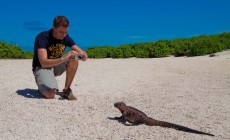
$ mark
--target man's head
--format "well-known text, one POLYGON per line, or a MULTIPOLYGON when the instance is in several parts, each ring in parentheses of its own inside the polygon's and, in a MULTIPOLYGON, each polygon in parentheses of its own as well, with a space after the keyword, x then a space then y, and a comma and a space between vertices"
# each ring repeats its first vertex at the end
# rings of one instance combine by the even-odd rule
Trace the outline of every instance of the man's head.
POLYGON ((68 32, 69 23, 68 19, 64 16, 57 16, 54 18, 53 25, 53 35, 56 39, 60 39, 60 40, 64 39, 65 35, 66 36, 68 32))

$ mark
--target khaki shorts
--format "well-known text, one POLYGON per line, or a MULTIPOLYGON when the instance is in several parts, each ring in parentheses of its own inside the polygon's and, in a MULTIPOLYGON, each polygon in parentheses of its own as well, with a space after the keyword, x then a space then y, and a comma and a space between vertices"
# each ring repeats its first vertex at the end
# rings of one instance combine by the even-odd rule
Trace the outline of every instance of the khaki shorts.
POLYGON ((54 77, 59 76, 65 72, 67 68, 67 62, 63 62, 65 63, 61 63, 61 64, 51 68, 48 68, 36 67, 35 71, 33 72, 34 74, 36 83, 38 87, 38 90, 42 93, 43 93, 50 90, 51 89, 55 89, 59 90, 56 78, 54 77))

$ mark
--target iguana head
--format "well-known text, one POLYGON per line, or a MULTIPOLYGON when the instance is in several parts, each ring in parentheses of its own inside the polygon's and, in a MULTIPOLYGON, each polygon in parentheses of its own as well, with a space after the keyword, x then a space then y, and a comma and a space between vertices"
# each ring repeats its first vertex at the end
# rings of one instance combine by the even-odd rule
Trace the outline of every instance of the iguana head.
POLYGON ((127 105, 123 102, 117 102, 113 104, 115 105, 114 106, 117 108, 125 107, 127 105))

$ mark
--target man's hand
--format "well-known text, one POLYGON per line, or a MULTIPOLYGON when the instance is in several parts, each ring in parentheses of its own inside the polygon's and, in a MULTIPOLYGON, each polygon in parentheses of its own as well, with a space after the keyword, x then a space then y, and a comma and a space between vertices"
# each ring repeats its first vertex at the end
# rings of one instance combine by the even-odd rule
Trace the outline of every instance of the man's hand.
POLYGON ((77 52, 82 55, 82 56, 81 60, 84 61, 86 61, 88 57, 87 53, 85 52, 76 45, 73 45, 71 48, 71 49, 76 51, 77 52))
POLYGON ((81 60, 84 61, 86 61, 88 57, 87 53, 83 51, 79 53, 79 54, 83 55, 82 56, 81 60))
POLYGON ((61 57, 63 63, 64 62, 74 60, 76 55, 79 53, 75 51, 69 51, 69 52, 61 57))

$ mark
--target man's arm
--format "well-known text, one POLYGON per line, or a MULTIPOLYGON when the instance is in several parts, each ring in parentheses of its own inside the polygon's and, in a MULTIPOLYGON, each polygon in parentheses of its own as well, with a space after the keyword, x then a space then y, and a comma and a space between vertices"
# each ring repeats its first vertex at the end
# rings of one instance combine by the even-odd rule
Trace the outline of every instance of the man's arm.
POLYGON ((43 48, 39 48, 41 49, 38 49, 38 56, 40 63, 43 68, 50 67, 52 67, 58 65, 63 62, 70 60, 72 56, 78 55, 77 54, 77 52, 75 51, 71 51, 67 53, 67 54, 60 58, 54 59, 48 59, 47 52, 47 50, 43 48))
POLYGON ((86 61, 88 57, 87 53, 85 52, 81 49, 79 49, 81 48, 76 45, 74 45, 70 48, 73 50, 77 52, 78 52, 78 53, 83 55, 81 60, 86 61))

